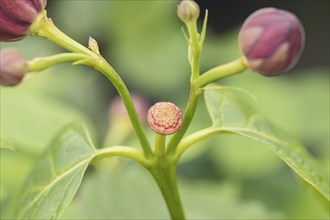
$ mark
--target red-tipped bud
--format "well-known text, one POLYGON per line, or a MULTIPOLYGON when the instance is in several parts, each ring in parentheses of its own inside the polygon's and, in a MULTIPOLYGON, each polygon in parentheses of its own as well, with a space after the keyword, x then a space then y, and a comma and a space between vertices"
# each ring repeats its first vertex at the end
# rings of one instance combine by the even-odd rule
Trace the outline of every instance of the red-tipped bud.
POLYGON ((148 122, 152 129, 157 133, 163 135, 168 135, 174 133, 181 127, 182 123, 182 114, 180 110, 175 104, 168 102, 158 102, 151 107, 148 112, 147 117, 148 122))
POLYGON ((27 35, 30 26, 34 21, 39 12, 43 10, 46 6, 47 0, 0 0, 0 27, 1 25, 0 34, 0 41, 17 41, 23 38, 27 35))
POLYGON ((183 22, 187 22, 195 20, 199 17, 200 10, 198 4, 192 0, 184 0, 178 5, 177 9, 177 13, 179 17, 183 22))
POLYGON ((18 51, 12 48, 6 48, 0 51, 0 84, 6 86, 12 86, 16 85, 21 82, 27 70, 28 66, 27 62, 26 61, 18 51))
POLYGON ((303 26, 297 17, 293 14, 287 11, 274 8, 264 8, 256 11, 247 18, 242 27, 239 34, 239 41, 240 47, 247 60, 248 63, 251 69, 262 74, 262 75, 269 76, 278 75, 292 68, 297 62, 303 50, 305 41, 305 34, 303 26))

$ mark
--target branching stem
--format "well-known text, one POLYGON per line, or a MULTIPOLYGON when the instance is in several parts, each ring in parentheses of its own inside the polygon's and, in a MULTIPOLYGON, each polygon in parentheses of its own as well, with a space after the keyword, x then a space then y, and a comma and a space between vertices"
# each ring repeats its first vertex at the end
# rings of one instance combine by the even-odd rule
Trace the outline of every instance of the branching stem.
POLYGON ((90 50, 69 37, 61 31, 53 24, 52 20, 47 17, 45 9, 43 12, 39 14, 36 20, 30 28, 30 34, 35 35, 46 38, 60 46, 72 52, 87 56, 76 62, 76 63, 91 66, 97 70, 105 75, 113 84, 117 90, 123 101, 136 134, 140 142, 142 148, 146 157, 149 158, 152 156, 152 152, 151 147, 136 111, 135 107, 132 100, 131 96, 126 86, 120 77, 116 72, 106 61, 101 55, 90 50))

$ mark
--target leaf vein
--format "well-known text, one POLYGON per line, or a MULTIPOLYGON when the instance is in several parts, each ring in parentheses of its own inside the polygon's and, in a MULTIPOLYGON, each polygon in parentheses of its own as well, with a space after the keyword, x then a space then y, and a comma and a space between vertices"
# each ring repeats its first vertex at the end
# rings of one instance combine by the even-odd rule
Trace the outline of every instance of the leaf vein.
POLYGON ((51 183, 47 186, 37 194, 33 200, 31 200, 31 202, 25 206, 25 207, 21 212, 21 213, 16 216, 18 216, 17 218, 19 219, 25 214, 27 210, 33 206, 44 194, 45 193, 58 182, 73 171, 77 169, 84 164, 89 162, 89 161, 93 158, 90 156, 69 169, 65 171, 50 182, 51 183))

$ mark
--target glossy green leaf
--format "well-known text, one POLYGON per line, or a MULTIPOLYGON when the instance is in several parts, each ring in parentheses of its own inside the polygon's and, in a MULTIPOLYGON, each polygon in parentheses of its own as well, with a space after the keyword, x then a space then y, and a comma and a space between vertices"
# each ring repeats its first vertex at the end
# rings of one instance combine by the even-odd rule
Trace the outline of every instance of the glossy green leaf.
POLYGON ((40 158, 30 176, 21 193, 19 194, 14 213, 15 218, 20 219, 57 219, 72 200, 79 187, 86 169, 96 150, 93 146, 89 137, 83 127, 77 124, 71 124, 56 136, 45 153, 40 158))
POLYGON ((316 189, 328 199, 329 199, 329 184, 328 180, 321 171, 318 163, 297 141, 293 139, 280 129, 273 125, 263 117, 252 109, 243 99, 236 95, 231 91, 223 87, 217 86, 211 86, 206 88, 205 95, 206 103, 214 126, 208 131, 215 133, 215 132, 224 133, 233 133, 241 135, 251 139, 264 145, 274 152, 278 156, 302 178, 316 189))

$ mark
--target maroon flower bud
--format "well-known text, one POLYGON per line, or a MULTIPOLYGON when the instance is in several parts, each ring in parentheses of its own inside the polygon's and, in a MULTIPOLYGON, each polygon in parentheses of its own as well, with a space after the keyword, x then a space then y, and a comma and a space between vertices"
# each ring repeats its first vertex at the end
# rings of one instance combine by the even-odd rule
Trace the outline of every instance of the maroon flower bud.
POLYGON ((6 48, 0 51, 0 84, 1 84, 5 86, 12 86, 16 85, 23 79, 24 75, 27 71, 28 65, 26 61, 21 55, 18 51, 12 48, 6 48))
POLYGON ((158 102, 149 109, 147 116, 148 123, 155 132, 162 135, 167 135, 171 134, 175 132, 181 127, 182 123, 182 114, 180 110, 175 104, 168 102, 158 102))
POLYGON ((293 14, 287 11, 274 8, 264 8, 258 10, 250 15, 243 24, 239 34, 239 41, 240 47, 247 60, 248 63, 251 69, 266 76, 270 76, 277 75, 290 69, 294 66, 300 57, 304 47, 305 37, 305 33, 302 25, 298 18, 293 14))
POLYGON ((6 41, 8 42, 13 41, 17 41, 23 38, 27 35, 30 26, 34 21, 38 13, 44 9, 48 0, 0 0, 0 27, 1 25, 0 34, 0 41, 6 41))

